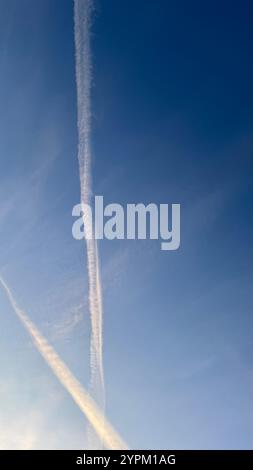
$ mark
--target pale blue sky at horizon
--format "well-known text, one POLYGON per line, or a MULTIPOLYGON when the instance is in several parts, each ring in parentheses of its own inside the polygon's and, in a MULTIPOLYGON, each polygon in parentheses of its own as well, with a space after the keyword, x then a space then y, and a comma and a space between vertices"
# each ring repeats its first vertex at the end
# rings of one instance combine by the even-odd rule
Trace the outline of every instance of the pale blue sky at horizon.
MULTIPOLYGON (((92 87, 92 175, 94 194, 104 195, 105 203, 181 203, 181 246, 176 252, 162 252, 158 241, 101 241, 99 245, 104 299, 104 357, 107 416, 132 449, 252 449, 253 436, 252 201, 253 102, 252 29, 253 6, 249 0, 194 1, 146 0, 96 0, 92 29, 93 82, 92 87)), ((80 199, 77 150, 76 95, 72 0, 0 0, 0 273, 12 289, 18 302, 85 386, 89 384, 89 348, 90 326, 88 309, 85 245, 72 238, 72 208, 80 199)), ((85 448, 85 419, 39 355, 13 313, 4 292, 0 289, 0 361, 1 373, 0 396, 0 448, 85 448)))

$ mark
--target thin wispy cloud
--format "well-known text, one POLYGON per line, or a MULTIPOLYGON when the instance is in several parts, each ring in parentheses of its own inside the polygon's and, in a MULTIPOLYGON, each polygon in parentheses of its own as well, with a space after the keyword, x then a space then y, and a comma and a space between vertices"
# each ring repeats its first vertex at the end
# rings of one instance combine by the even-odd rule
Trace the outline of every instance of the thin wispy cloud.
POLYGON ((111 449, 125 449, 127 446, 104 416, 104 412, 99 409, 95 402, 77 379, 73 375, 66 365, 61 359, 54 349, 49 344, 29 318, 25 312, 20 309, 10 289, 4 280, 0 276, 0 283, 8 298, 15 313, 31 337, 35 346, 42 356, 48 365, 82 411, 98 435, 107 447, 111 449))
MULTIPOLYGON (((91 126, 91 105, 90 101, 92 73, 90 41, 90 35, 91 13, 94 5, 92 0, 74 0, 75 38, 76 66, 77 99, 78 117, 78 134, 79 138, 78 147, 78 155, 80 179, 81 202, 84 206, 90 204, 92 191, 91 186, 91 144, 90 140, 91 126)), ((102 328, 103 316, 102 293, 97 242, 88 235, 92 233, 93 228, 88 213, 84 210, 83 220, 86 237, 89 309, 90 313, 91 323, 90 362, 91 368, 91 390, 103 410, 105 404, 105 393, 103 363, 103 335, 102 328)))

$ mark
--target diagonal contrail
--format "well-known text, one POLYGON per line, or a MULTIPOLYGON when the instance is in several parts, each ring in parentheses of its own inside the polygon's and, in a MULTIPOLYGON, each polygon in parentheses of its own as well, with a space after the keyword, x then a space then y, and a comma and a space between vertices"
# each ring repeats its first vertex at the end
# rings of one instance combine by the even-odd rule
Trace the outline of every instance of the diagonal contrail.
POLYGON ((81 202, 84 209, 83 215, 84 229, 86 241, 87 255, 88 287, 89 307, 91 322, 91 338, 90 353, 91 375, 91 390, 94 397, 102 409, 104 409, 105 403, 105 386, 104 388, 102 325, 103 318, 101 285, 100 278, 98 252, 97 243, 93 236, 93 226, 86 208, 91 205, 91 145, 90 141, 91 123, 91 106, 90 104, 92 67, 91 66, 90 33, 91 14, 93 7, 93 0, 74 0, 75 47, 76 65, 77 102, 78 120, 78 154, 80 181, 81 202))
POLYGON ((4 280, 0 276, 0 283, 5 291, 15 313, 31 337, 36 348, 40 353, 48 365, 68 392, 84 414, 98 435, 105 444, 106 447, 110 449, 127 449, 126 445, 107 420, 95 402, 81 384, 74 376, 53 348, 43 336, 35 325, 31 321, 25 312, 20 309, 10 289, 4 280))

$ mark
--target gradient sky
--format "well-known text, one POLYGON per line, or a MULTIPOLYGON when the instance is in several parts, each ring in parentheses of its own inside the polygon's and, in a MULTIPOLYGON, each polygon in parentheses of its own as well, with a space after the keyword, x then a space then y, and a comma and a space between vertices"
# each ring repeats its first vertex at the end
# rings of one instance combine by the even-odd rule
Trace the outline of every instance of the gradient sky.
MULTIPOLYGON (((104 299, 104 355, 108 417, 132 448, 174 449, 219 448, 253 448, 253 407, 252 194, 253 104, 252 26, 253 10, 250 0, 191 0, 96 0, 92 34, 93 68, 92 108, 93 187, 95 194, 103 195, 106 203, 180 203, 182 212, 181 247, 177 252, 162 252, 157 241, 101 241, 100 246, 104 299)), ((11 287, 20 306, 27 312, 86 387, 89 381, 89 323, 84 243, 72 239, 72 207, 80 201, 77 156, 76 104, 72 0, 0 0, 0 272, 11 287)), ((38 354, 13 313, 2 290, 0 296, 0 448, 81 448, 85 446, 85 419, 38 354)))

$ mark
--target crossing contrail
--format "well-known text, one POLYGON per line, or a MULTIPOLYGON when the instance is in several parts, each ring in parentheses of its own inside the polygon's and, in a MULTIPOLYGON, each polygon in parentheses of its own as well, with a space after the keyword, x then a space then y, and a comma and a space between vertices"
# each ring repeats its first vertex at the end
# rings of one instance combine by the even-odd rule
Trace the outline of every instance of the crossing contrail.
POLYGON ((102 292, 100 278, 100 273, 97 243, 93 236, 93 227, 88 212, 85 208, 91 205, 91 198, 92 194, 91 185, 91 145, 90 141, 91 123, 91 86, 92 74, 90 40, 90 32, 91 14, 93 7, 93 0, 74 0, 75 47, 76 65, 77 102, 78 120, 78 155, 80 179, 81 202, 84 209, 83 217, 87 254, 88 288, 89 307, 91 322, 90 362, 91 366, 91 390, 96 400, 102 409, 104 409, 105 403, 105 394, 103 364, 103 349, 102 326, 103 319, 102 298, 102 292))
POLYGON ((98 435, 104 443, 107 448, 112 449, 127 449, 127 446, 110 424, 105 418, 104 414, 81 384, 74 376, 53 348, 47 341, 29 318, 25 312, 20 309, 10 289, 4 280, 0 276, 0 282, 6 294, 15 313, 25 328, 32 339, 35 346, 61 383, 69 393, 98 435))

